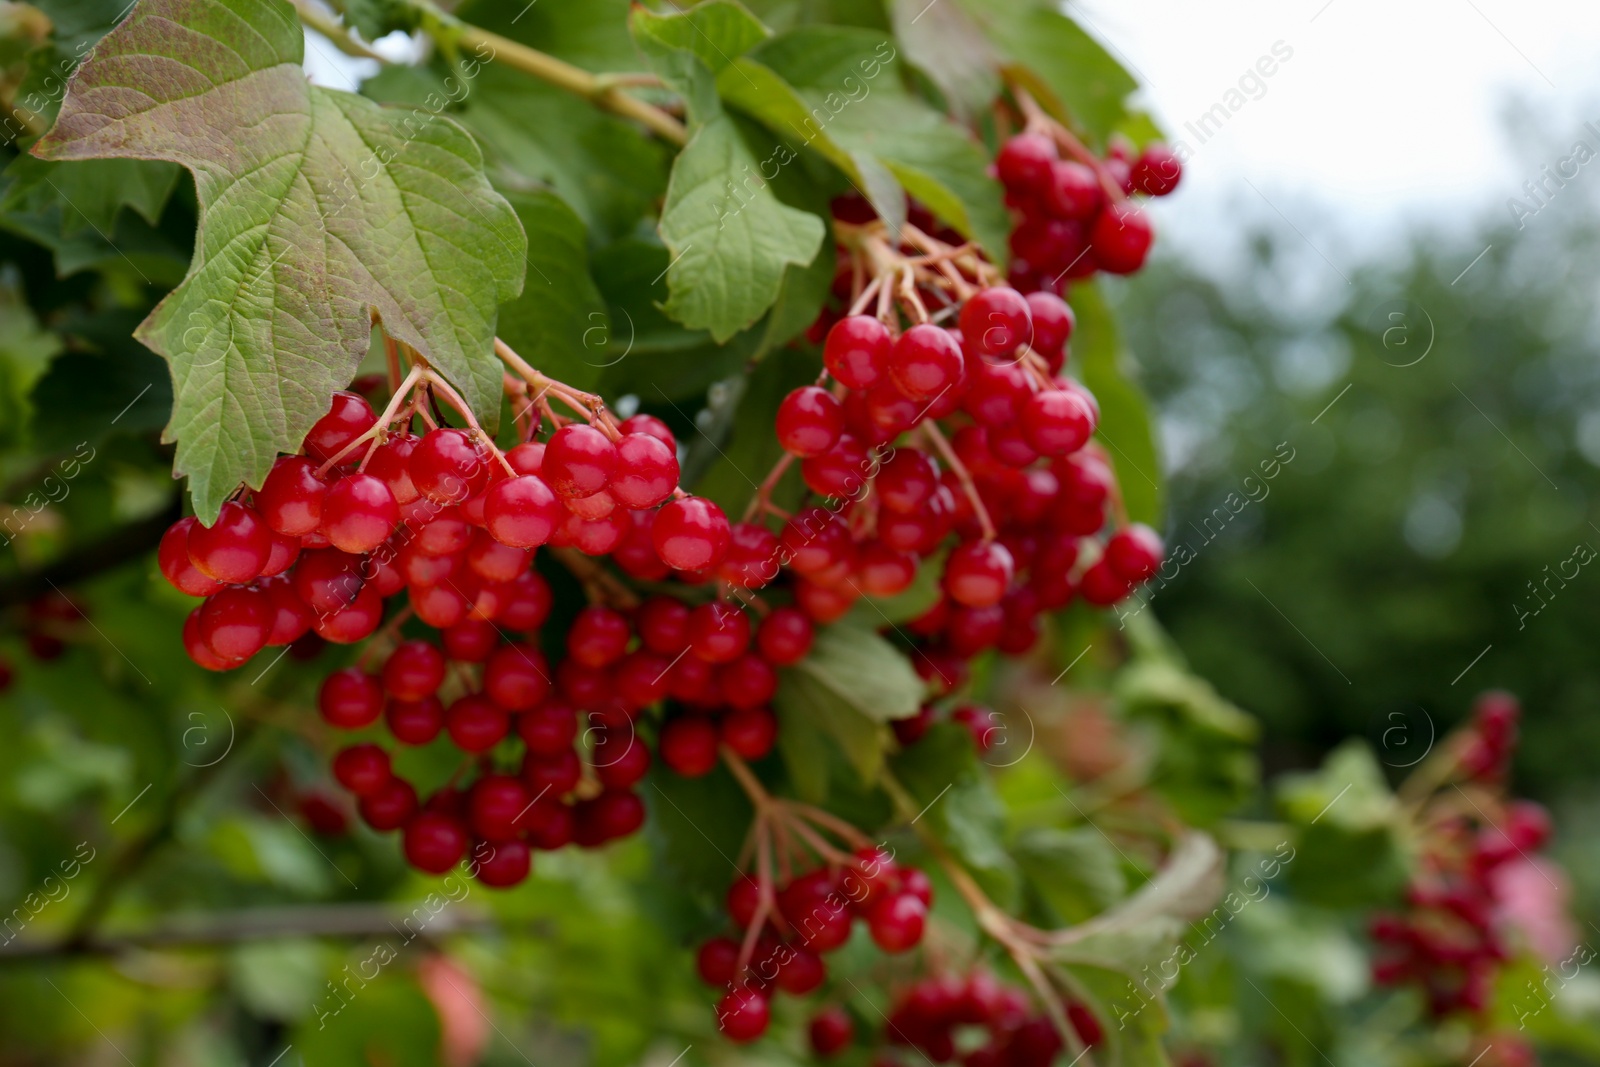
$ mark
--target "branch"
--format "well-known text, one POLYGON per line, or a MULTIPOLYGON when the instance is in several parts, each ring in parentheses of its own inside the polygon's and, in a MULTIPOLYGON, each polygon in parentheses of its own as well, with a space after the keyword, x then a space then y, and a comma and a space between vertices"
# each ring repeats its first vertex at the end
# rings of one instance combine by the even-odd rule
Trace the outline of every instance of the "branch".
POLYGON ((351 36, 344 26, 318 9, 308 0, 291 0, 302 23, 327 39, 338 50, 348 56, 373 60, 385 65, 389 65, 389 60, 362 42, 351 36))

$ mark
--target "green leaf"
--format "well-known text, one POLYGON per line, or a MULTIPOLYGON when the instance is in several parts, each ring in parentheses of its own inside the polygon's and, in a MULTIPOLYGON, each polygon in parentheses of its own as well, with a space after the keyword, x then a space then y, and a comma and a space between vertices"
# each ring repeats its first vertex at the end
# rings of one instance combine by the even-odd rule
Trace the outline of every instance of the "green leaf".
POLYGON ((403 935, 397 935, 360 944, 358 957, 322 984, 305 992, 312 1001, 312 1015, 295 1028, 291 1044, 297 1057, 308 1067, 349 1067, 353 1064, 380 1063, 392 1067, 433 1067, 439 1062, 440 1018, 432 1003, 399 962, 408 945, 403 935))
POLYGON ((41 327, 14 280, 14 273, 11 278, 0 279, 0 444, 15 446, 24 441, 35 406, 30 397, 36 384, 46 372, 52 358, 61 348, 60 337, 41 327))
POLYGON ((716 99, 715 78, 724 68, 770 35, 766 27, 742 6, 730 0, 711 0, 671 15, 656 15, 642 8, 634 12, 629 23, 638 42, 665 81, 686 98, 691 122, 703 124, 722 112, 716 99))
POLYGON ((115 240, 119 213, 124 206, 140 215, 149 225, 156 225, 180 173, 175 164, 131 159, 88 160, 76 162, 52 162, 21 154, 6 168, 5 176, 11 180, 0 200, 0 211, 44 212, 55 206, 61 208, 61 234, 70 238, 89 228, 108 240, 115 240))
POLYGON ((942 579, 945 549, 927 558, 918 567, 910 586, 894 596, 882 597, 863 595, 851 610, 849 620, 863 627, 873 628, 904 623, 917 618, 933 608, 942 596, 942 579))
POLYGON ((650 775, 650 787, 642 792, 652 811, 647 833, 655 863, 705 902, 719 902, 737 872, 736 861, 754 814, 747 797, 728 771, 721 764, 710 774, 693 779, 658 769, 650 775))
POLYGON ((32 401, 36 414, 32 435, 36 446, 44 452, 69 450, 82 441, 93 444, 114 433, 140 434, 158 430, 169 420, 172 400, 170 378, 162 361, 132 339, 138 313, 119 309, 96 316, 73 316, 57 327, 71 341, 72 349, 55 357, 33 390, 32 401), (95 381, 96 389, 83 390, 84 381, 95 381))
POLYGON ((1132 357, 1125 351, 1112 313, 1097 284, 1087 283, 1072 287, 1069 300, 1078 319, 1070 352, 1082 383, 1095 395, 1102 412, 1097 437, 1106 444, 1130 518, 1160 529, 1163 512, 1162 464, 1148 401, 1132 376, 1132 357))
POLYGON ((1087 131, 1101 145, 1125 118, 1125 99, 1138 85, 1132 76, 1096 41, 1048 0, 958 0, 1006 61, 1007 67, 1056 118, 1087 131))
MULTIPOLYGON (((792 668, 781 672, 781 685, 772 705, 780 721, 780 731, 789 737, 788 751, 783 754, 793 774, 796 761, 815 759, 819 753, 816 739, 785 725, 789 720, 802 721, 833 743, 864 786, 876 782, 883 766, 887 737, 885 728, 815 675, 792 668)), ((830 761, 821 760, 818 767, 801 768, 797 781, 810 791, 822 792, 817 775, 827 775, 830 761)))
POLYGON ((999 94, 998 58, 980 30, 957 4, 943 3, 930 4, 923 0, 887 0, 895 34, 911 64, 924 73, 942 92, 961 118, 970 119, 982 113, 999 94))
POLYGON ((1394 900, 1410 873, 1403 842, 1404 815, 1369 747, 1360 739, 1350 739, 1334 750, 1317 771, 1285 775, 1274 792, 1280 812, 1299 829, 1295 860, 1285 863, 1291 886, 1304 900, 1344 908, 1385 903, 1394 900))
POLYGON ((608 358, 602 339, 610 336, 611 326, 603 300, 588 269, 586 233, 582 220, 561 198, 551 192, 513 193, 507 196, 528 236, 528 274, 521 294, 500 308, 499 335, 520 355, 542 371, 579 389, 593 389, 598 383, 608 358))
POLYGON ((1090 827, 1080 827, 1069 830, 1051 827, 1032 827, 1019 833, 1011 848, 1012 854, 1036 894, 1052 910, 1057 925, 1066 925, 1082 921, 1109 908, 1125 894, 1127 888, 1120 857, 1115 849, 1100 832, 1090 827))
POLYGON ((871 629, 842 623, 819 629, 808 656, 792 669, 796 673, 809 675, 870 720, 881 723, 914 715, 920 707, 924 686, 905 656, 871 629))
POLYGON ((922 809, 916 818, 958 856, 990 894, 1007 907, 1016 895, 1018 871, 1014 862, 1001 844, 1006 813, 987 771, 979 761, 969 732, 958 723, 937 723, 917 742, 891 757, 892 772, 922 809))
POLYGON ((1006 257, 1009 224, 999 184, 988 175, 988 154, 970 134, 905 90, 897 49, 879 32, 812 26, 790 31, 763 44, 719 75, 718 86, 727 101, 761 121, 791 149, 811 146, 840 168, 892 226, 904 218, 903 189, 952 226, 978 241, 998 260, 1006 257))
POLYGON ((189 275, 140 326, 138 338, 171 363, 176 400, 167 438, 178 441, 176 473, 189 476, 197 515, 208 522, 241 481, 259 487, 279 452, 294 452, 333 392, 348 383, 368 349, 373 317, 445 375, 491 425, 498 417, 501 370, 491 351, 497 305, 520 293, 527 241, 510 207, 486 182, 479 149, 467 134, 443 116, 417 126, 363 98, 309 85, 301 69, 303 37, 292 8, 282 0, 143 0, 128 19, 108 35, 75 74, 56 125, 33 149, 45 159, 130 158, 172 160, 193 172, 202 216, 189 275))

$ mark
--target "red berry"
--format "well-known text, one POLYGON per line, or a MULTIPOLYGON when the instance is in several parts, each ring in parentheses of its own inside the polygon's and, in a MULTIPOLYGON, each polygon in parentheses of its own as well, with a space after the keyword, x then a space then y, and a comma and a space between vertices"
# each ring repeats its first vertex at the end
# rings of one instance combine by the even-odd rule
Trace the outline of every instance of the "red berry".
POLYGON ((844 410, 830 392, 817 386, 802 386, 790 392, 780 404, 775 420, 775 434, 780 445, 789 452, 801 457, 820 455, 832 448, 844 429, 844 410))
POLYGON ((673 597, 656 595, 648 598, 639 607, 635 620, 642 643, 650 651, 671 656, 681 652, 688 645, 690 608, 681 601, 673 597))
POLYGON ((865 389, 879 382, 886 374, 893 337, 888 327, 876 318, 866 315, 854 315, 842 319, 831 328, 825 341, 823 359, 828 372, 839 382, 852 389, 865 389))
POLYGON ((717 1002, 716 1013, 719 1027, 731 1041, 742 1043, 755 1040, 764 1033, 770 1023, 770 1009, 766 998, 754 989, 742 987, 726 994, 717 1002))
POLYGON ((271 634, 277 613, 266 594, 256 588, 228 587, 220 590, 205 601, 200 609, 197 622, 199 636, 211 650, 224 660, 243 661, 262 649, 271 634))
POLYGON ((562 518, 562 509, 552 490, 539 475, 529 474, 496 482, 485 495, 485 519, 488 533, 502 544, 517 548, 530 549, 546 543, 562 518))
POLYGON ((1021 426, 1023 437, 1032 449, 1043 455, 1062 456, 1078 450, 1086 443, 1094 432, 1096 421, 1093 408, 1078 389, 1061 388, 1042 391, 1033 395, 1021 411, 1021 426))
POLYGON ((268 646, 283 646, 298 640, 310 630, 315 620, 315 616, 296 595, 288 578, 284 577, 274 581, 261 583, 274 616, 267 641, 268 646))
POLYGON ((191 562, 206 576, 224 584, 244 584, 260 576, 270 557, 271 549, 271 530, 254 510, 235 501, 223 503, 215 523, 208 527, 196 521, 188 530, 186 541, 191 562))
POLYGON ((925 323, 910 327, 895 343, 888 364, 889 374, 896 388, 905 396, 913 400, 929 400, 954 385, 962 375, 963 357, 959 345, 949 332, 940 327, 925 323))
POLYGON ((593 751, 593 764, 597 777, 607 788, 619 790, 626 789, 643 779, 651 763, 650 752, 642 739, 631 734, 607 733, 601 736, 593 751))
POLYGON ((602 431, 583 423, 574 423, 557 430, 547 443, 541 474, 557 495, 564 497, 584 497, 605 489, 617 467, 618 457, 617 448, 602 431))
POLYGON ((1147 525, 1134 523, 1116 532, 1106 544, 1105 558, 1110 568, 1129 583, 1137 584, 1154 576, 1161 564, 1164 549, 1160 536, 1147 525))
MULTIPOLYGON (((498 643, 498 632, 492 622, 469 616, 444 630, 440 636, 445 652, 450 659, 459 662, 477 663, 486 661, 498 643)), ((502 610, 502 620, 505 614, 502 610)))
POLYGON ((837 1054, 852 1043, 854 1035, 854 1025, 849 1015, 842 1007, 832 1005, 822 1009, 809 1021, 808 1034, 812 1049, 818 1056, 829 1057, 837 1054))
POLYGON ((525 641, 502 645, 491 654, 484 671, 483 691, 496 704, 507 711, 524 711, 538 706, 549 694, 551 685, 547 661, 541 651, 525 641))
POLYGON ((419 494, 435 504, 446 505, 461 504, 482 491, 490 476, 490 459, 486 450, 465 431, 453 428, 441 427, 429 431, 413 448, 409 463, 411 479, 419 494))
POLYGON ((856 569, 859 591, 869 596, 886 597, 893 596, 907 589, 915 579, 918 562, 914 554, 893 549, 878 540, 871 540, 860 547, 856 569))
POLYGON ((621 422, 618 427, 623 434, 646 434, 656 438, 675 451, 676 447, 675 437, 665 422, 655 416, 645 413, 638 413, 621 422))
POLYGON ((518 820, 532 800, 523 783, 516 777, 503 774, 487 774, 476 782, 468 793, 467 808, 468 821, 473 833, 481 839, 498 842, 516 837, 519 832, 518 820))
POLYGON ((547 581, 539 574, 530 570, 523 573, 510 584, 509 599, 502 607, 497 620, 504 628, 514 631, 532 631, 537 629, 548 619, 553 603, 553 595, 547 581))
POLYGON ((292 583, 295 593, 310 610, 319 615, 329 615, 340 611, 354 603, 366 583, 362 575, 362 560, 332 547, 303 552, 294 569, 292 583))
POLYGON ((873 462, 864 443, 850 434, 843 434, 829 451, 821 455, 805 459, 801 465, 802 478, 808 488, 824 497, 851 498, 858 494, 872 473, 873 462))
POLYGON ((1138 270, 1144 263, 1153 238, 1152 230, 1148 219, 1142 210, 1130 204, 1123 203, 1108 206, 1095 220, 1091 232, 1091 239, 1095 260, 1102 269, 1115 274, 1128 274, 1138 270))
POLYGON ((1091 167, 1075 161, 1058 161, 1053 163, 1043 190, 1045 204, 1051 212, 1061 218, 1071 220, 1089 220, 1101 211, 1105 196, 1098 177, 1091 167))
POLYGON ((578 724, 577 711, 557 698, 553 698, 519 716, 516 730, 530 753, 543 756, 553 756, 570 749, 577 735, 578 724))
POLYGON ((322 718, 336 728, 348 730, 360 729, 376 721, 382 711, 383 691, 377 679, 354 666, 331 673, 323 682, 319 692, 318 705, 322 718))
POLYGON ((792 665, 805 657, 812 644, 814 629, 804 613, 793 607, 781 606, 774 609, 765 617, 757 628, 755 640, 758 653, 769 663, 777 667, 792 665))
POLYGON ((388 440, 373 451, 366 467, 366 472, 384 483, 398 505, 405 505, 419 498, 419 493, 411 477, 410 468, 411 458, 421 438, 409 432, 401 432, 390 436, 388 440))
POLYGON ((418 618, 428 625, 441 629, 452 627, 467 618, 471 607, 464 595, 450 584, 429 586, 412 586, 409 591, 409 603, 418 618))
POLYGON ((943 581, 946 593, 957 603, 972 607, 984 607, 1000 603, 1013 577, 1013 561, 1009 550, 997 541, 968 541, 954 549, 946 561, 943 581))
POLYGON ((383 685, 387 692, 400 700, 417 701, 433 695, 445 679, 446 663, 444 655, 434 644, 423 640, 409 640, 398 645, 385 662, 382 673, 383 685))
POLYGON ((453 743, 465 752, 473 753, 486 752, 500 742, 509 733, 509 715, 495 702, 478 694, 469 694, 458 699, 447 708, 445 726, 453 743))
POLYGON ((1016 290, 1006 286, 997 286, 981 290, 968 299, 961 309, 958 321, 962 336, 977 354, 997 358, 1009 357, 1021 345, 1029 341, 1033 333, 1030 305, 1016 290))
POLYGON ((519 884, 526 879, 531 869, 531 852, 528 844, 521 839, 497 840, 487 847, 487 854, 481 858, 475 858, 476 876, 484 884, 493 888, 505 888, 519 884))
POLYGON ((780 537, 780 560, 796 573, 810 575, 829 569, 849 559, 852 549, 851 537, 847 526, 836 513, 824 508, 814 507, 798 513, 788 521, 780 537))
POLYGON ((636 509, 653 507, 669 498, 677 487, 680 470, 673 444, 649 433, 628 433, 616 444, 616 466, 608 490, 623 505, 636 509))
POLYGON ((896 893, 886 896, 875 904, 867 914, 867 924, 874 942, 887 953, 905 952, 920 942, 925 928, 927 907, 917 896, 907 893, 896 893))
POLYGON ((161 572, 171 585, 187 595, 203 597, 211 595, 222 588, 222 584, 201 572, 190 559, 187 540, 190 530, 198 523, 196 518, 189 516, 180 519, 169 528, 162 537, 158 550, 158 565, 161 572))
POLYGON ((386 831, 397 829, 406 824, 417 810, 418 800, 415 790, 410 783, 400 777, 391 777, 383 787, 372 794, 359 798, 358 809, 364 821, 375 830, 386 831))
POLYGON ((415 867, 428 873, 441 874, 455 866, 465 854, 468 844, 466 828, 457 820, 445 814, 425 810, 417 814, 406 823, 403 839, 403 847, 407 860, 415 867))
POLYGON ((752 653, 745 653, 721 668, 717 675, 717 684, 726 703, 736 709, 756 708, 769 703, 776 693, 778 685, 778 674, 765 660, 752 653))
POLYGON ((390 701, 384 712, 385 723, 395 739, 406 745, 424 745, 433 741, 443 728, 445 719, 444 707, 436 696, 429 696, 417 701, 390 701))
POLYGON ((1056 294, 1044 291, 1028 293, 1026 298, 1032 315, 1033 333, 1029 343, 1037 351, 1053 363, 1064 356, 1065 347, 1071 337, 1075 324, 1075 317, 1069 305, 1056 294))
POLYGON ((709 720, 697 715, 674 718, 662 727, 658 743, 658 752, 664 764, 676 773, 688 777, 699 777, 709 773, 716 767, 718 755, 718 730, 709 720))
POLYGON ((260 490, 254 496, 255 506, 271 529, 287 536, 298 537, 313 533, 321 527, 323 503, 328 489, 327 483, 317 475, 317 464, 302 456, 279 457, 260 490))
POLYGON ((317 615, 313 623, 313 628, 318 635, 329 642, 344 644, 354 643, 371 635, 382 621, 383 601, 372 584, 364 586, 350 605, 332 614, 317 615))
POLYGON ((469 568, 479 577, 488 582, 501 583, 513 581, 527 570, 532 554, 531 550, 506 545, 496 539, 486 530, 473 530, 465 556, 469 568))
POLYGON ((297 560, 302 547, 301 540, 273 532, 271 536, 271 545, 267 563, 263 566, 261 577, 274 577, 288 570, 297 560))
POLYGON ((627 790, 607 789, 597 797, 580 803, 575 807, 573 839, 584 847, 595 847, 608 841, 631 834, 643 825, 645 814, 644 805, 637 795, 627 790))
POLYGON ((986 426, 1001 426, 1015 423, 1020 417, 1021 411, 1031 396, 1027 371, 1018 363, 993 364, 978 359, 973 365, 970 384, 962 400, 962 408, 978 422, 986 426))
POLYGON ((561 796, 575 789, 581 779, 582 767, 577 754, 570 746, 550 756, 541 756, 531 751, 525 755, 521 770, 523 779, 533 796, 552 798, 561 796))
POLYGON ((1131 584, 1111 567, 1107 559, 1102 558, 1086 570, 1082 576, 1079 588, 1082 596, 1090 604, 1101 607, 1111 606, 1126 597, 1131 591, 1131 584))
POLYGON ((731 535, 727 518, 717 505, 701 497, 685 497, 670 502, 657 511, 651 527, 651 540, 660 559, 669 566, 679 571, 696 571, 709 569, 719 563, 728 551, 731 535))
POLYGON ((763 588, 777 577, 779 569, 779 539, 763 526, 752 522, 741 522, 731 526, 729 550, 717 568, 717 575, 734 586, 749 589, 763 588))
POLYGON ((1051 165, 1057 158, 1056 149, 1048 137, 1034 133, 1021 133, 1007 139, 1002 145, 996 159, 997 173, 1006 186, 1018 189, 1031 190, 1040 188, 1049 175, 1051 165))
POLYGON ((192 661, 206 670, 217 671, 229 670, 238 665, 240 661, 227 659, 221 656, 210 647, 201 634, 199 622, 202 606, 194 609, 186 618, 181 631, 181 640, 187 654, 192 661))
POLYGON ((693 609, 689 621, 690 648, 695 655, 710 663, 729 663, 744 653, 750 642, 750 619, 740 608, 723 601, 713 601, 693 609))
MULTIPOLYGON (((376 416, 365 399, 354 392, 342 391, 333 394, 330 410, 313 424, 304 441, 304 448, 307 454, 318 463, 326 462, 343 451, 358 438, 376 425, 376 416)), ((343 457, 342 462, 358 459, 358 455, 353 452, 343 457)))
POLYGON ((584 666, 602 668, 614 663, 624 655, 632 635, 628 620, 618 612, 602 605, 590 605, 579 612, 568 631, 566 643, 569 656, 584 666))
POLYGON ((736 977, 737 963, 741 946, 731 938, 715 937, 704 943, 697 952, 696 967, 698 974, 705 983, 714 987, 730 985, 736 977))
POLYGON ((366 796, 378 792, 392 777, 389 755, 376 744, 367 743, 348 747, 340 751, 333 760, 332 769, 335 779, 347 789, 358 796, 366 796))
POLYGON ((353 554, 363 554, 371 551, 388 539, 399 522, 399 509, 391 492, 383 482, 369 474, 355 473, 339 479, 328 490, 323 508, 322 532, 335 547, 353 554))
POLYGON ((874 481, 874 487, 884 508, 905 515, 924 509, 939 483, 939 472, 932 460, 919 449, 907 447, 898 449, 880 468, 874 481))
POLYGON ((719 721, 719 734, 721 742, 745 760, 755 760, 763 758, 770 753, 776 741, 778 728, 777 720, 773 713, 764 707, 727 710, 719 721))
POLYGON ((799 996, 812 992, 822 984, 827 974, 826 965, 816 953, 807 949, 784 945, 777 968, 776 983, 779 988, 792 995, 799 996))
POLYGON ((1155 142, 1148 145, 1132 165, 1130 177, 1136 190, 1152 196, 1163 196, 1169 194, 1179 185, 1182 175, 1182 164, 1176 153, 1165 144, 1155 142))

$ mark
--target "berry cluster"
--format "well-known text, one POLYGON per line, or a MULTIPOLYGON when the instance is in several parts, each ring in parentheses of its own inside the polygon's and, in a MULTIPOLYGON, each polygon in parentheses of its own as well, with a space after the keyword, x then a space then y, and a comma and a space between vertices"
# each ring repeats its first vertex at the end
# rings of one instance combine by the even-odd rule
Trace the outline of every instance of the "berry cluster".
POLYGON ((1113 142, 1105 159, 1097 158, 1060 126, 1035 112, 1024 131, 1006 140, 997 156, 996 169, 1016 218, 1010 241, 1013 258, 1008 276, 1019 291, 1059 291, 1065 283, 1089 277, 1099 270, 1115 274, 1132 274, 1143 266, 1154 236, 1144 211, 1128 200, 1131 193, 1162 197, 1176 189, 1183 171, 1178 157, 1165 144, 1151 143, 1135 158, 1125 143, 1113 142), (1059 158, 1063 148, 1071 158, 1059 158))
POLYGON ((908 951, 921 942, 932 897, 931 883, 920 869, 898 865, 891 855, 879 848, 859 847, 845 864, 817 868, 778 886, 761 873, 740 876, 729 888, 725 906, 743 940, 725 936, 711 938, 700 947, 696 961, 699 976, 710 986, 728 989, 715 1008, 720 1028, 732 1041, 751 1041, 764 1033, 770 1020, 770 998, 774 989, 797 996, 812 992, 824 982, 828 973, 821 955, 839 948, 850 939, 853 920, 861 920, 880 949, 891 954, 908 951))
MULTIPOLYGON (((884 1045, 914 1049, 918 1059, 944 1064, 958 1059, 966 1067, 1049 1067, 1063 1048, 1063 1040, 1047 1015, 1033 1010, 1025 992, 1004 984, 987 971, 977 970, 966 976, 940 975, 924 977, 899 994, 883 1028, 881 1040, 884 1045)), ((838 1006, 829 1006, 813 1016, 808 1029, 812 1048, 821 1057, 840 1055, 855 1039, 855 1025, 850 1015, 838 1006)), ((1069 1001, 1060 1006, 1083 1044, 1093 1048, 1105 1038, 1100 1023, 1084 1005, 1069 1001)), ((894 1067, 905 1061, 891 1054, 881 1054, 873 1063, 894 1067)))
MULTIPOLYGON (((1497 920, 1496 869, 1539 849, 1549 837, 1551 826, 1547 811, 1530 801, 1505 803, 1500 817, 1490 822, 1480 806, 1448 812, 1426 826, 1421 870, 1407 893, 1407 909, 1402 913, 1380 913, 1370 924, 1370 934, 1383 949, 1373 965, 1374 980, 1384 985, 1417 984, 1425 992, 1429 1012, 1437 1018, 1457 1012, 1481 1017, 1487 1012, 1496 974, 1510 957, 1506 934, 1497 920)), ((1513 747, 1520 710, 1514 696, 1493 691, 1479 698, 1458 765, 1470 780, 1499 780, 1513 747)))

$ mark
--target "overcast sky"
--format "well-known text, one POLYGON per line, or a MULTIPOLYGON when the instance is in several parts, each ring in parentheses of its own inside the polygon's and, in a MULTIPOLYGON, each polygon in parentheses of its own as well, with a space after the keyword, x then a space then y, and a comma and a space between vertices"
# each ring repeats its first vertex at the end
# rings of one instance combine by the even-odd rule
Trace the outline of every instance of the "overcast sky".
MULTIPOLYGON (((1180 192, 1157 206, 1164 233, 1193 254, 1230 232, 1239 212, 1281 213, 1316 237, 1347 246, 1351 254, 1378 247, 1408 225, 1456 226, 1472 211, 1499 209, 1546 163, 1555 164, 1581 138, 1600 151, 1600 4, 1593 0, 1230 0, 1215 4, 1182 0, 1075 0, 1069 8, 1143 83, 1143 101, 1174 137, 1186 139, 1195 152, 1180 192), (1186 127, 1224 98, 1279 41, 1294 54, 1256 85, 1247 80, 1246 102, 1203 145, 1186 127), (1524 122, 1514 134, 1504 120, 1513 98, 1531 104, 1544 128, 1524 122)), ((1599 159, 1580 173, 1600 190, 1599 159)))

